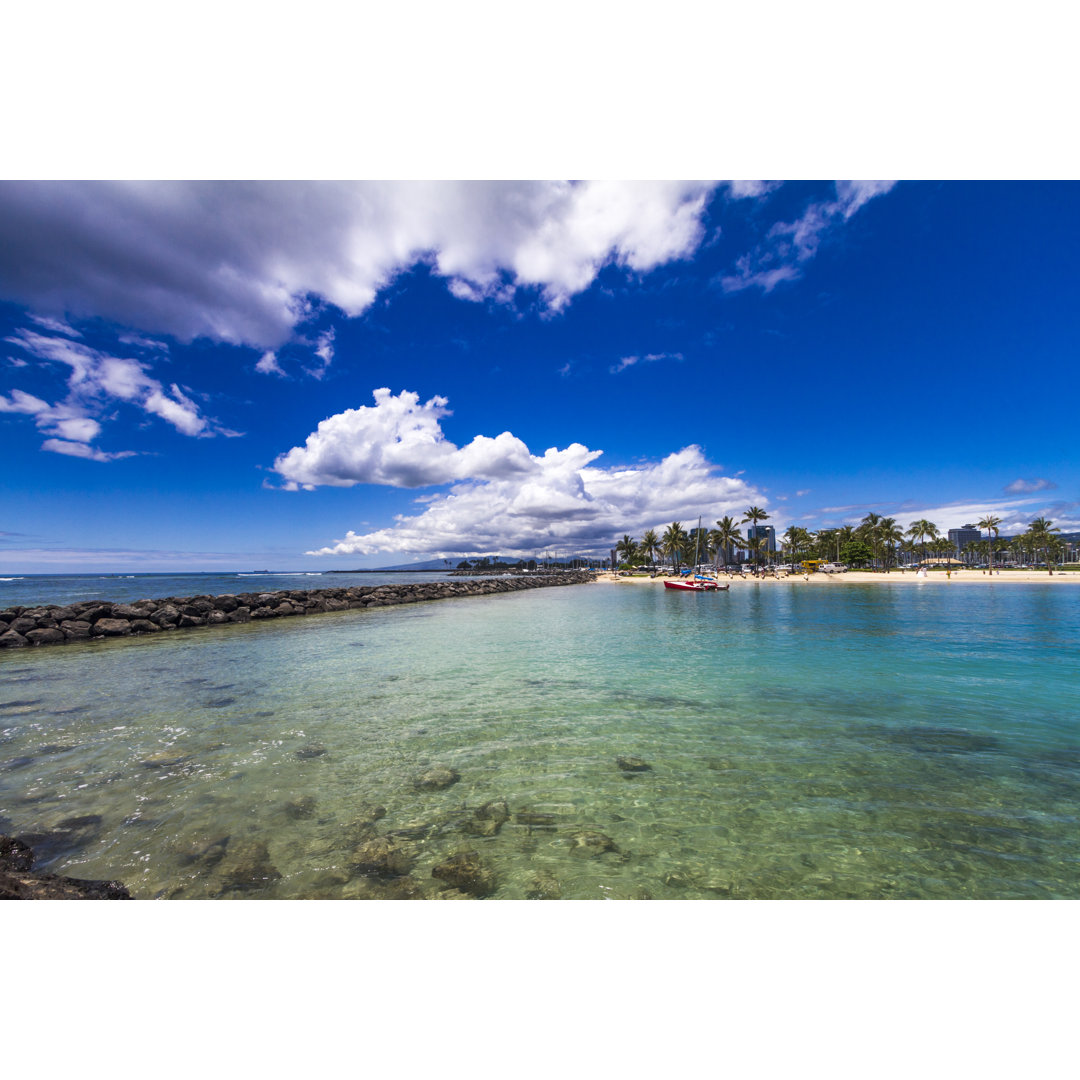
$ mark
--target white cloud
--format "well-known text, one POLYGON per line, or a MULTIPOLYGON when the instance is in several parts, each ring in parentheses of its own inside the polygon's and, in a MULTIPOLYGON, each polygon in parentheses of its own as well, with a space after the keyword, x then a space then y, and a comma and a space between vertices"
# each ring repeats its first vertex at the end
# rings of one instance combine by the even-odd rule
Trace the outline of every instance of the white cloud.
POLYGON ((783 182, 779 181, 741 180, 743 181, 729 181, 727 185, 730 196, 735 199, 750 198, 760 198, 766 196, 781 186, 783 182))
POLYGON ((665 360, 672 360, 681 362, 684 358, 682 353, 650 353, 642 356, 634 355, 621 358, 618 363, 609 368, 610 374, 617 374, 632 366, 642 363, 652 363, 665 360))
POLYGON ((646 528, 661 530, 673 520, 681 520, 687 529, 703 513, 708 523, 725 514, 740 513, 748 504, 765 502, 761 493, 740 480, 718 475, 697 446, 690 446, 657 462, 630 467, 604 469, 591 464, 600 454, 576 443, 561 451, 552 449, 533 459, 534 469, 526 477, 456 484, 446 493, 426 502, 423 511, 415 516, 398 515, 393 526, 360 535, 350 530, 342 540, 306 555, 372 554, 379 551, 438 555, 500 553, 524 556, 553 548, 569 553, 605 553, 624 532, 639 537, 646 528))
POLYGON ((1054 490, 1058 486, 1053 482, 1044 478, 1036 478, 1028 479, 1020 478, 1004 487, 1004 492, 1011 494, 1024 494, 1047 490, 1054 490))
MULTIPOLYGON (((207 182, 10 182, 0 185, 0 292, 49 316, 100 316, 149 332, 276 348, 312 313, 309 297, 320 297, 353 316, 363 313, 393 277, 420 262, 427 262, 459 299, 507 301, 519 287, 535 287, 550 310, 557 310, 590 285, 601 268, 612 264, 638 274, 692 254, 703 239, 702 214, 714 185, 696 182, 542 182, 211 183, 207 182)), ((731 192, 747 195, 767 189, 736 185, 731 192)))
POLYGON ((197 405, 174 382, 167 392, 162 384, 148 374, 144 364, 133 359, 112 356, 66 338, 49 337, 23 328, 5 340, 21 347, 34 358, 68 367, 68 396, 63 402, 53 405, 15 388, 9 399, 0 394, 0 411, 19 412, 34 416, 37 426, 46 433, 61 437, 45 441, 41 449, 103 461, 129 456, 131 451, 115 453, 71 449, 76 444, 88 444, 101 433, 101 424, 94 414, 101 416, 114 401, 129 403, 164 420, 185 435, 235 434, 220 427, 201 414, 197 405))
POLYGON ((1027 499, 992 499, 984 501, 969 501, 921 506, 909 503, 897 506, 882 503, 869 505, 822 508, 822 514, 831 512, 844 515, 842 519, 846 524, 856 525, 870 508, 884 516, 893 516, 902 530, 906 530, 913 521, 924 519, 933 522, 943 536, 951 529, 974 523, 988 515, 1000 517, 999 532, 1003 535, 1012 535, 1026 531, 1029 522, 1038 516, 1052 516, 1055 511, 1063 519, 1055 522, 1067 531, 1076 527, 1076 519, 1071 516, 1076 504, 1060 503, 1051 508, 1027 499))
POLYGON ((46 440, 42 445, 42 450, 103 462, 116 460, 136 455, 134 451, 106 452, 79 442, 73 442, 55 438, 46 440))
POLYGON ((836 196, 832 201, 812 203, 798 220, 791 222, 779 222, 772 226, 762 244, 736 261, 734 274, 721 278, 721 285, 727 293, 757 286, 768 294, 780 283, 801 277, 803 266, 815 256, 820 245, 829 233, 851 218, 859 209, 872 199, 889 191, 894 185, 894 181, 838 181, 835 186, 836 196))
POLYGON ((46 316, 31 314, 30 317, 33 322, 51 332, 63 334, 73 338, 78 338, 83 335, 73 328, 64 321, 46 316))
POLYGON ((498 477, 529 470, 530 455, 524 444, 505 431, 494 439, 477 435, 469 445, 460 449, 444 437, 440 424, 441 418, 450 415, 447 399, 437 395, 421 405, 417 393, 405 391, 394 397, 387 387, 374 390, 375 405, 346 410, 321 422, 302 447, 295 447, 275 460, 274 469, 283 476, 288 490, 326 485, 350 487, 360 482, 410 488, 440 484, 467 477, 498 477))
POLYGON ((255 370, 260 373, 267 374, 274 374, 280 376, 285 376, 285 372, 280 366, 278 362, 276 353, 271 350, 267 350, 255 365, 255 370))
POLYGON ((428 553, 528 553, 553 545, 580 551, 605 551, 615 536, 706 515, 709 520, 766 501, 761 493, 742 480, 719 475, 697 446, 689 446, 657 462, 607 469, 592 464, 602 454, 577 443, 533 456, 523 442, 507 431, 494 438, 478 436, 461 449, 445 438, 439 421, 449 414, 446 398, 434 397, 421 404, 416 393, 375 390, 375 406, 349 410, 323 421, 304 445, 278 457, 274 466, 290 489, 374 483, 413 487, 453 483, 447 492, 423 495, 416 501, 425 508, 415 517, 399 515, 394 526, 364 534, 351 531, 341 541, 308 554, 370 554, 378 551, 428 553))

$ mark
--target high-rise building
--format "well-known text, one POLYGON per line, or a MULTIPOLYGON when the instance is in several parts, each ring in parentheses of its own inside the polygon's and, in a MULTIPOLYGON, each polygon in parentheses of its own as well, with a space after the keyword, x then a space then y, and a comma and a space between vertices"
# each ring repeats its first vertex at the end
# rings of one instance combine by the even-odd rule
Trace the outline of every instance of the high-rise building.
POLYGON ((961 528, 948 530, 948 540, 953 545, 958 557, 969 544, 979 541, 982 537, 981 530, 971 524, 966 524, 961 528))
MULTIPOLYGON (((775 530, 773 526, 753 524, 747 527, 747 540, 750 541, 760 537, 766 541, 762 548, 769 553, 775 553, 776 549, 776 545, 775 530)), ((746 557, 750 558, 749 553, 746 557)))

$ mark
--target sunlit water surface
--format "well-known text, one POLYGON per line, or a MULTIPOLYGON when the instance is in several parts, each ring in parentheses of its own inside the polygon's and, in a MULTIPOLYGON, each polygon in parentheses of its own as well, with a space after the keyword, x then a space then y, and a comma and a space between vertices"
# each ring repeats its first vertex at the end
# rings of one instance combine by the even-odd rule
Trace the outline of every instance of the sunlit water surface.
POLYGON ((38 868, 86 879, 121 879, 137 897, 345 898, 447 895, 432 869, 457 852, 475 851, 490 872, 493 898, 1023 898, 1080 896, 1080 592, 1034 585, 956 589, 890 586, 780 587, 736 583, 728 593, 693 596, 649 586, 599 584, 324 615, 142 638, 0 653, 0 831, 25 837, 39 854, 38 868), (391 837, 399 865, 383 876, 357 869, 355 851, 373 836, 391 837), (456 770, 461 779, 442 790, 418 789, 416 779, 437 765, 456 770), (503 799, 511 817, 501 824, 476 817, 477 808, 503 799), (636 758, 649 767, 626 772, 619 758, 636 758))

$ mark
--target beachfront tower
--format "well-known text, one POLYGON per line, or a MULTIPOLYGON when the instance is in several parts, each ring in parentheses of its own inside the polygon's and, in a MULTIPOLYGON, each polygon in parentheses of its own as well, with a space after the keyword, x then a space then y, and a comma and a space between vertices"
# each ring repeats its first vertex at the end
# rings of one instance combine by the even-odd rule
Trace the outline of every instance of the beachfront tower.
POLYGON ((770 525, 752 524, 747 529, 747 540, 751 541, 759 537, 766 540, 762 550, 774 555, 776 551, 776 540, 774 527, 770 525))
POLYGON ((948 541, 952 544, 958 558, 962 555, 963 550, 970 544, 980 541, 982 537, 981 530, 971 524, 966 524, 961 528, 948 530, 948 541))

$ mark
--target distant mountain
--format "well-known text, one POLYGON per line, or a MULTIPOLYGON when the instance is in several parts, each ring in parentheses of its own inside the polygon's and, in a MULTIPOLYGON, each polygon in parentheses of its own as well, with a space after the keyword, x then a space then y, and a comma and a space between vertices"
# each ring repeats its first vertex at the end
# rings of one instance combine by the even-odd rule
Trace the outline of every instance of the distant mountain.
POLYGON ((380 572, 420 571, 443 570, 448 570, 456 568, 461 559, 432 559, 428 560, 376 568, 380 572))

